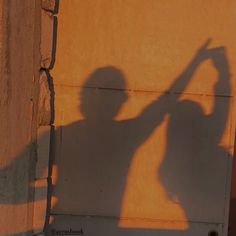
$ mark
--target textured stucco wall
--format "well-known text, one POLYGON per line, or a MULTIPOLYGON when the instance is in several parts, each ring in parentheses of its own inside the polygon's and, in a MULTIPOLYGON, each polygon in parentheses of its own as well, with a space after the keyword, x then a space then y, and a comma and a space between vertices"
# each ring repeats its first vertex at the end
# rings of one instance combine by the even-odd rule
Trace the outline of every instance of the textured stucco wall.
POLYGON ((34 194, 34 186, 36 155, 36 140, 38 124, 37 117, 39 86, 40 52, 39 53, 40 37, 41 1, 37 0, 1 0, 0 3, 0 50, 0 69, 0 139, 0 210, 1 214, 0 221, 0 235, 32 235, 33 231, 33 218, 34 212, 33 208, 34 194))
POLYGON ((1 47, 1 71, 0 92, 1 110, 0 115, 1 119, 0 134, 1 147, 0 172, 0 209, 1 213, 0 226, 0 235, 43 235, 44 228, 47 221, 48 185, 51 181, 49 175, 50 170, 49 165, 50 144, 51 132, 53 117, 53 90, 51 78, 49 72, 53 65, 54 57, 54 33, 56 18, 54 14, 57 10, 58 0, 50 0, 9 1, 1 1, 0 43, 1 47))

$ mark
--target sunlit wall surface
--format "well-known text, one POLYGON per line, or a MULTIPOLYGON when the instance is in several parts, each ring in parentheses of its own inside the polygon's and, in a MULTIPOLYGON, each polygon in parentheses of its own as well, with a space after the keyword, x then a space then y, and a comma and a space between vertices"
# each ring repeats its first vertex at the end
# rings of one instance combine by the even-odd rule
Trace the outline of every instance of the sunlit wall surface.
POLYGON ((79 231, 87 235, 207 235, 226 235, 227 229, 234 132, 234 80, 236 57, 236 30, 235 26, 236 6, 234 0, 195 0, 191 1, 133 0, 61 0, 59 8, 55 64, 52 72, 55 94, 55 157, 53 165, 53 183, 50 225, 48 234, 54 234, 64 230, 79 231))
POLYGON ((33 204, 35 157, 35 152, 31 152, 35 146, 32 144, 37 132, 36 110, 37 108, 37 97, 38 93, 37 88, 38 83, 40 55, 39 54, 39 44, 40 36, 39 32, 40 24, 41 2, 38 0, 13 0, 0 0, 0 236, 20 236, 33 234, 33 204))

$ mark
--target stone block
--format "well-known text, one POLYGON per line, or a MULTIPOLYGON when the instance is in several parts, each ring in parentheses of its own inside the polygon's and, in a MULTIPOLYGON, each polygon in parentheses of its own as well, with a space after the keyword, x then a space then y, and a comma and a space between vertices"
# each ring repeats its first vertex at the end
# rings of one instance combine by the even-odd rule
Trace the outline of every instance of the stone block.
MULTIPOLYGON (((126 78, 126 89, 152 91, 166 91, 187 66, 194 56, 198 48, 211 36, 212 40, 208 48, 224 46, 227 50, 227 56, 230 66, 230 74, 235 74, 236 27, 234 25, 235 20, 234 1, 218 1, 213 3, 203 0, 198 0, 193 2, 181 1, 170 2, 163 0, 149 0, 148 4, 142 0, 136 0, 134 5, 127 5, 122 1, 115 2, 106 0, 101 1, 88 0, 84 1, 76 0, 62 0, 60 4, 60 22, 57 34, 57 57, 55 69, 52 73, 61 84, 84 86, 87 77, 98 68, 108 65, 112 65, 122 70, 126 78)), ((200 63, 184 93, 214 94, 213 86, 217 77, 217 72, 209 59, 200 63)), ((218 94, 229 95, 227 88, 221 86, 217 92, 218 94)), ((119 89, 123 87, 113 83, 112 88, 119 89)), ((183 92, 183 88, 177 87, 174 92, 183 92)), ((234 83, 234 76, 229 79, 234 83)), ((96 87, 96 82, 89 85, 96 87)))
POLYGON ((47 11, 53 12, 54 13, 56 9, 55 9, 58 3, 58 1, 56 0, 42 0, 42 8, 47 11))
POLYGON ((44 68, 49 68, 51 64, 53 55, 53 49, 54 25, 54 21, 55 19, 52 13, 48 12, 49 11, 42 10, 41 13, 41 43, 40 47, 41 57, 41 67, 44 68))
POLYGON ((50 79, 45 71, 42 71, 40 75, 39 82, 39 94, 38 113, 38 125, 49 125, 51 121, 51 112, 52 114, 51 105, 51 93, 50 89, 49 80, 50 79))
POLYGON ((57 165, 57 173, 52 176, 56 179, 53 191, 58 203, 53 207, 52 212, 56 214, 93 215, 150 218, 165 220, 217 222, 223 222, 222 216, 225 206, 226 189, 231 163, 230 155, 232 144, 229 138, 231 132, 232 119, 228 116, 233 110, 227 110, 232 101, 231 97, 222 97, 191 95, 182 95, 180 99, 175 95, 166 95, 162 103, 154 102, 162 95, 158 93, 138 92, 113 90, 86 88, 86 96, 80 96, 84 91, 84 89, 66 86, 55 86, 57 97, 56 109, 57 125, 61 125, 60 130, 56 129, 56 136, 61 137, 56 140, 57 151, 55 158, 55 165, 57 165), (113 117, 111 111, 113 107, 120 108, 117 116, 113 117), (124 96, 129 99, 121 105, 124 96), (164 111, 165 115, 162 120, 160 116, 164 111), (220 135, 221 139, 215 140, 220 135))

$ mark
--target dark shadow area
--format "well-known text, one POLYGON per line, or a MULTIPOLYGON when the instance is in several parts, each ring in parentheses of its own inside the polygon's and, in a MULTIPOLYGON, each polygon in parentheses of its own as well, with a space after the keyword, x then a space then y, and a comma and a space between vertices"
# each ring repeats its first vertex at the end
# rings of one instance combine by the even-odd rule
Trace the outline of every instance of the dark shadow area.
POLYGON ((231 199, 230 204, 230 209, 229 224, 229 236, 233 236, 236 235, 236 230, 235 226, 236 218, 236 198, 232 198, 234 199, 231 199))
MULTIPOLYGON (((229 98, 219 97, 215 96, 212 111, 209 115, 205 115, 200 105, 196 102, 189 100, 178 101, 175 107, 170 113, 170 119, 167 132, 168 139, 167 148, 165 155, 158 174, 165 189, 170 198, 174 200, 178 199, 185 212, 187 219, 192 220, 194 215, 198 217, 200 222, 201 218, 207 220, 204 216, 210 215, 218 215, 223 210, 219 204, 223 199, 223 195, 219 193, 219 186, 223 184, 229 170, 228 165, 230 156, 220 143, 228 116, 229 106, 229 98)), ((226 94, 230 94, 229 74, 229 70, 224 48, 210 50, 210 57, 218 73, 217 83, 214 86, 214 94, 221 95, 222 87, 226 94)))
MULTIPOLYGON (((80 103, 79 109, 85 118, 69 125, 60 127, 52 133, 52 145, 50 166, 56 165, 58 170, 58 179, 54 186, 49 190, 50 196, 57 196, 57 202, 50 211, 50 215, 55 216, 55 220, 51 225, 46 225, 47 235, 51 235, 53 229, 58 224, 56 215, 101 216, 111 217, 115 219, 120 216, 123 197, 130 166, 135 152, 150 136, 156 127, 161 124, 165 115, 170 114, 167 135, 167 146, 164 158, 157 174, 170 200, 177 201, 181 205, 189 222, 195 221, 197 216, 201 220, 206 215, 220 214, 221 206, 217 206, 222 200, 218 187, 225 177, 229 155, 219 144, 223 133, 228 115, 229 105, 229 98, 215 97, 212 112, 206 116, 198 103, 188 100, 179 101, 180 94, 175 91, 184 91, 199 65, 207 59, 211 60, 218 73, 217 81, 214 87, 216 96, 223 89, 226 93, 230 94, 229 71, 225 48, 219 48, 207 49, 209 42, 205 43, 196 53, 186 68, 176 79, 167 91, 150 104, 135 118, 119 121, 115 119, 121 108, 128 98, 126 90, 126 80, 122 71, 116 67, 110 66, 96 69, 88 77, 79 95, 80 103)), ((191 235, 192 229, 183 230, 133 229, 123 229, 118 227, 118 220, 113 220, 112 227, 116 229, 116 235, 180 235, 191 235)), ((9 166, 1 170, 1 175, 7 176, 8 171, 21 163, 24 152, 9 166)), ((7 196, 2 204, 22 204, 24 199, 18 198, 10 201, 7 196)), ((218 232, 205 232, 205 235, 215 236, 218 232)), ((105 232, 98 232, 97 235, 103 235, 105 232)), ((51 175, 51 167, 48 174, 51 175)), ((86 235, 86 228, 83 233, 86 235)), ((34 200, 29 198, 29 202, 34 200)))
MULTIPOLYGON (((170 119, 168 130, 168 140, 166 152, 158 174, 169 198, 174 201, 178 201, 185 213, 187 220, 191 222, 204 219, 208 222, 208 215, 219 215, 222 210, 222 203, 225 193, 219 194, 219 187, 226 176, 229 155, 219 143, 223 133, 228 115, 229 99, 222 100, 218 97, 214 97, 214 106, 210 115, 205 115, 201 107, 198 103, 189 100, 179 101, 180 93, 176 94, 175 91, 183 91, 192 77, 198 66, 207 59, 211 59, 213 65, 219 74, 214 89, 215 94, 219 95, 223 88, 226 94, 230 93, 228 64, 224 47, 207 49, 208 41, 197 52, 187 67, 173 83, 166 93, 150 104, 136 117, 132 119, 118 121, 114 119, 128 98, 126 91, 126 80, 121 70, 111 66, 96 69, 93 73, 89 75, 82 89, 80 96, 81 105, 79 109, 83 114, 85 119, 75 122, 56 131, 57 145, 55 163, 58 169, 58 179, 53 193, 58 199, 51 212, 52 215, 84 215, 118 217, 120 213, 124 191, 129 170, 133 156, 138 147, 147 140, 155 128, 161 124, 165 114, 170 114, 170 119)), ((128 231, 129 235, 147 234, 158 233, 162 235, 188 235, 192 230, 181 231, 141 229, 119 229, 121 235, 128 231)), ((205 233, 211 235, 217 235, 217 231, 213 230, 205 233)), ((216 223, 214 216, 211 223, 216 223)), ((118 221, 113 226, 117 227, 118 221)))

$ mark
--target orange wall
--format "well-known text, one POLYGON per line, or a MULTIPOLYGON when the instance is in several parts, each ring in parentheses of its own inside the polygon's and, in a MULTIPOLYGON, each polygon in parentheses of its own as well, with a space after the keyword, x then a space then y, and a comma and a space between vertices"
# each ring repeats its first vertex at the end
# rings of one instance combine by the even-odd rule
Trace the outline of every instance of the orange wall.
POLYGON ((39 50, 41 1, 37 0, 27 0, 23 1, 19 0, 0 1, 0 95, 0 192, 0 210, 1 214, 0 221, 0 235, 28 235, 33 229, 33 209, 34 189, 33 185, 35 164, 36 157, 34 152, 31 152, 35 147, 32 140, 36 140, 37 128, 36 114, 38 103, 38 85, 40 62, 39 50))
MULTIPOLYGON (((102 217, 107 217, 107 223, 101 223, 105 233, 110 221, 115 217, 113 233, 120 229, 147 231, 150 235, 163 232, 176 235, 189 231, 195 236, 213 229, 226 236, 228 217, 228 209, 230 194, 230 176, 233 152, 235 115, 233 107, 234 93, 234 80, 236 56, 235 0, 206 1, 202 0, 186 1, 126 0, 103 0, 93 1, 61 0, 58 21, 56 60, 52 73, 54 81, 55 95, 56 153, 53 175, 55 185, 51 213, 58 215, 91 215, 96 218, 87 221, 90 223, 102 217), (196 59, 196 52, 208 39, 212 39, 204 52, 196 59), (166 96, 162 96, 165 91, 171 91, 166 96)), ((53 227, 67 226, 72 224, 70 219, 65 216, 61 221, 55 216, 52 220, 53 227)), ((95 226, 83 226, 94 232, 95 226)), ((80 227, 79 219, 74 227, 80 227)))

